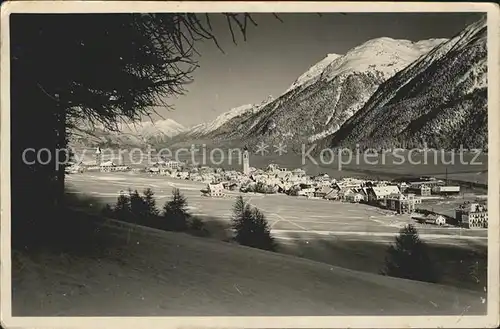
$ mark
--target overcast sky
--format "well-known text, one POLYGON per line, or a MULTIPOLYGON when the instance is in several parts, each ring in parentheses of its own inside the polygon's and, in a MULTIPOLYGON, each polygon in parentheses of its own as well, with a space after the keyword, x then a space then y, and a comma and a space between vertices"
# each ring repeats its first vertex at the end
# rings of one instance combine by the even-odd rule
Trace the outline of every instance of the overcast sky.
POLYGON ((276 97, 282 94, 303 72, 330 53, 345 54, 348 50, 373 38, 386 37, 416 41, 432 38, 449 38, 458 33, 469 24, 479 19, 480 14, 460 13, 407 14, 403 13, 387 14, 349 13, 345 15, 337 14, 323 14, 321 17, 315 14, 280 14, 283 23, 269 14, 253 14, 257 27, 249 26, 246 43, 238 34, 238 44, 234 46, 226 21, 220 15, 212 17, 212 25, 219 42, 225 53, 223 53, 210 41, 197 42, 197 50, 202 54, 198 61, 200 66, 193 74, 194 82, 186 87, 187 91, 186 95, 168 101, 176 107, 174 111, 159 110, 163 117, 172 119, 184 125, 189 126, 214 119, 218 115, 240 105, 262 102, 269 94, 276 97))

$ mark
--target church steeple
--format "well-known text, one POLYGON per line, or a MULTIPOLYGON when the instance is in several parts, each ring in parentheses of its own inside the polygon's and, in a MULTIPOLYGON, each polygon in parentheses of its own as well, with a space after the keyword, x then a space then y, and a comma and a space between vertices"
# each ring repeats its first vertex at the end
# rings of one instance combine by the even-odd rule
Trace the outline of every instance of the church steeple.
POLYGON ((246 145, 243 150, 243 172, 245 175, 249 175, 250 171, 249 160, 249 155, 248 148, 246 145))
POLYGON ((96 165, 101 165, 101 153, 102 153, 100 148, 101 147, 97 146, 95 154, 96 161, 96 165))

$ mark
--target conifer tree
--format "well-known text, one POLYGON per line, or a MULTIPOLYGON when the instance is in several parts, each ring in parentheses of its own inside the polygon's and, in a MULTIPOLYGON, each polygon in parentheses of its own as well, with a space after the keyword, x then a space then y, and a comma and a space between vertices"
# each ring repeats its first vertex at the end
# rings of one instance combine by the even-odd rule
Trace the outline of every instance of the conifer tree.
POLYGON ((395 244, 390 246, 387 251, 387 255, 385 261, 385 268, 382 273, 386 275, 408 279, 429 282, 438 282, 438 275, 430 257, 427 245, 420 239, 417 231, 413 225, 410 224, 401 229, 399 235, 396 237, 395 244))
POLYGON ((272 251, 276 250, 276 245, 274 240, 271 235, 269 226, 264 214, 259 209, 252 207, 243 200, 242 196, 238 196, 234 205, 233 210, 232 227, 235 232, 235 240, 242 245, 272 251))
POLYGON ((181 194, 180 189, 174 188, 172 192, 172 199, 165 203, 163 210, 163 216, 165 219, 165 228, 176 231, 182 231, 187 229, 188 225, 188 220, 191 216, 187 209, 188 204, 185 196, 181 194))
POLYGON ((156 201, 154 197, 154 192, 149 188, 148 188, 144 190, 143 194, 143 198, 145 205, 145 210, 148 216, 156 216, 160 213, 159 212, 156 206, 156 201))
POLYGON ((134 217, 134 219, 138 220, 139 219, 147 216, 147 214, 145 202, 141 196, 139 194, 137 190, 132 191, 134 192, 130 192, 130 205, 131 211, 134 217))
POLYGON ((130 203, 130 199, 129 195, 124 194, 120 194, 122 195, 118 196, 117 202, 114 208, 114 213, 118 218, 123 219, 129 218, 131 209, 130 203))

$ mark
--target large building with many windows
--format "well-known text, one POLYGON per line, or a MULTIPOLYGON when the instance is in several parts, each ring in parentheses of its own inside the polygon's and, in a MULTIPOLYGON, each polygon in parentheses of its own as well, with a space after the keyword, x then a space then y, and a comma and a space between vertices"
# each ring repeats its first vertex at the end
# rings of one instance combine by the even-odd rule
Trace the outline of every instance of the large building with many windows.
POLYGON ((487 208, 486 204, 474 203, 466 202, 458 207, 455 212, 455 219, 457 225, 469 228, 487 228, 488 224, 488 217, 487 208))
POLYGON ((405 195, 400 193, 391 195, 386 197, 386 205, 387 209, 393 210, 397 212, 398 214, 402 214, 411 213, 415 211, 415 204, 417 199, 414 194, 409 194, 405 195))

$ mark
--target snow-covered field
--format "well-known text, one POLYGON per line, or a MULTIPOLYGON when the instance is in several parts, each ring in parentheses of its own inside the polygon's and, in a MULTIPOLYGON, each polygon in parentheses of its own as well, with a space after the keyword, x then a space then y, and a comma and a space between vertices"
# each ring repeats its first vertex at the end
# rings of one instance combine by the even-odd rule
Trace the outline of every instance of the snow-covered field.
MULTIPOLYGON (((265 213, 274 235, 279 239, 301 239, 305 240, 326 237, 333 239, 338 236, 364 237, 372 241, 384 237, 393 238, 404 225, 413 222, 408 216, 396 216, 391 213, 368 205, 333 202, 320 199, 307 199, 282 195, 243 194, 244 198, 251 204, 257 207, 265 213)), ((115 173, 111 174, 91 173, 71 175, 67 177, 68 186, 77 193, 85 193, 111 204, 115 203, 119 190, 136 189, 140 192, 149 186, 155 193, 159 207, 170 198, 173 187, 179 188, 187 198, 192 214, 209 220, 214 220, 228 224, 230 219, 234 198, 240 192, 229 192, 227 198, 211 198, 202 196, 200 190, 206 184, 185 180, 175 179, 163 176, 151 176, 144 174, 115 173)), ((482 245, 487 246, 487 230, 451 229, 447 228, 425 227, 420 230, 422 238, 435 241, 442 240, 448 244, 466 244, 471 240, 482 245)))
POLYGON ((179 233, 164 232, 123 223, 111 222, 101 228, 120 242, 109 255, 96 258, 42 253, 35 259, 16 252, 13 257, 13 316, 137 316, 264 315, 457 315, 484 314, 486 307, 482 294, 439 285, 416 282, 353 271, 300 258, 257 250, 214 240, 194 237, 179 233))
MULTIPOLYGON (((366 205, 334 202, 277 195, 243 194, 246 200, 263 211, 271 227, 271 232, 279 245, 279 252, 318 261, 332 265, 377 274, 383 268, 386 248, 392 243, 401 226, 414 221, 406 216, 395 216, 377 208, 366 205)), ((202 218, 213 239, 226 240, 230 237, 229 227, 234 198, 239 192, 230 193, 226 198, 212 198, 201 196, 200 189, 204 187, 202 183, 144 174, 119 174, 87 173, 67 176, 67 185, 79 195, 87 194, 102 202, 114 204, 119 190, 130 188, 140 191, 149 186, 156 194, 157 204, 160 208, 170 198, 172 187, 178 187, 187 198, 190 212, 196 216, 202 218), (124 180, 118 181, 118 176, 124 180)), ((486 281, 486 272, 487 230, 472 230, 456 228, 443 228, 431 225, 422 225, 415 223, 422 239, 428 243, 432 250, 432 254, 443 274, 440 282, 447 285, 479 291, 483 291, 486 281)))

